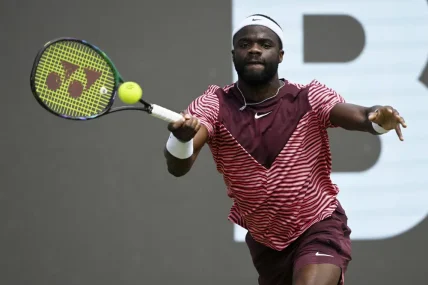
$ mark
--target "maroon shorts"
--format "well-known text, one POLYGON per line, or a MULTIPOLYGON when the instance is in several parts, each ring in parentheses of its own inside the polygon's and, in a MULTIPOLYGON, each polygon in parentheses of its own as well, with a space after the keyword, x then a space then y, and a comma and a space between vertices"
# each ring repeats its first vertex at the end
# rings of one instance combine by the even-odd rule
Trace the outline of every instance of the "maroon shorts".
POLYGON ((267 247, 257 242, 247 232, 246 241, 249 248, 253 263, 259 275, 259 285, 292 285, 293 274, 306 265, 325 263, 337 265, 342 269, 342 276, 339 284, 344 284, 344 274, 351 259, 351 246, 350 235, 351 231, 347 224, 347 217, 344 211, 340 204, 331 216, 315 224, 306 231, 295 241, 282 251, 277 251, 267 247))

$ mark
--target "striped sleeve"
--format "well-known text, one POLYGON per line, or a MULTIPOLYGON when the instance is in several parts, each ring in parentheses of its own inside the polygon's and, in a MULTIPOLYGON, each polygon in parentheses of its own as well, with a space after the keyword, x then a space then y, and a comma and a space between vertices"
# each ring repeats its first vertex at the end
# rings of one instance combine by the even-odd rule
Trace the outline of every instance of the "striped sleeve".
POLYGON ((330 122, 330 112, 335 105, 339 103, 344 103, 346 102, 344 98, 334 90, 319 82, 314 80, 315 81, 311 82, 308 96, 310 104, 317 115, 321 123, 324 128, 333 128, 337 127, 330 122))
POLYGON ((219 100, 217 94, 214 92, 220 87, 211 85, 205 92, 190 103, 186 111, 191 115, 199 119, 201 123, 207 128, 210 140, 213 137, 215 129, 215 125, 217 121, 219 110, 219 100))

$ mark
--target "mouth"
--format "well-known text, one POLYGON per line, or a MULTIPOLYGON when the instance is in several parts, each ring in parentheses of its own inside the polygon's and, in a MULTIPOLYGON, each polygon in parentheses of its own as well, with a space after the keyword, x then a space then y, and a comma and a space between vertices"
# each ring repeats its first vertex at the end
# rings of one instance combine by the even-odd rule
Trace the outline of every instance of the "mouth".
POLYGON ((263 62, 259 61, 249 61, 245 63, 247 64, 245 65, 250 66, 264 66, 263 62))

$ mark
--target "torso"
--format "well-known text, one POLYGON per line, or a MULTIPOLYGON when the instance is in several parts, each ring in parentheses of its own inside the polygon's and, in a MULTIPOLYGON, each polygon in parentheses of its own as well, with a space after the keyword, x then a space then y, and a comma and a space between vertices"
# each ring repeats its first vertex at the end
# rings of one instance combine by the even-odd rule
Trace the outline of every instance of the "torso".
MULTIPOLYGON (((277 96, 260 104, 247 106, 241 112, 240 108, 245 104, 241 94, 234 84, 221 88, 212 88, 209 100, 213 100, 209 112, 215 112, 216 118, 213 122, 210 138, 208 143, 218 170, 223 176, 229 195, 234 202, 229 215, 229 220, 249 230, 255 240, 279 251, 286 247, 314 223, 327 217, 333 212, 337 205, 336 197, 339 189, 330 180, 331 162, 327 131, 320 120, 321 104, 323 92, 331 92, 330 88, 325 91, 314 83, 307 85, 292 84, 286 81, 277 96)), ((188 111, 193 111, 191 106, 188 111)))

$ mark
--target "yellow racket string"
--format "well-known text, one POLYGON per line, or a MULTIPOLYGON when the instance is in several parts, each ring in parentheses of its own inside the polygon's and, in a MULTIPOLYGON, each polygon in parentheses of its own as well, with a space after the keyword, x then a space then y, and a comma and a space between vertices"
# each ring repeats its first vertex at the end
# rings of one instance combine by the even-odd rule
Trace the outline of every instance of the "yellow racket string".
POLYGON ((104 58, 99 54, 87 46, 78 42, 68 41, 53 43, 45 50, 39 61, 35 75, 35 85, 37 93, 44 104, 53 111, 59 114, 74 117, 88 117, 96 115, 105 110, 109 103, 114 88, 115 80, 113 71, 104 58))

